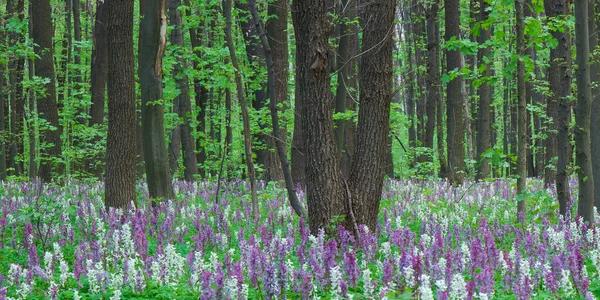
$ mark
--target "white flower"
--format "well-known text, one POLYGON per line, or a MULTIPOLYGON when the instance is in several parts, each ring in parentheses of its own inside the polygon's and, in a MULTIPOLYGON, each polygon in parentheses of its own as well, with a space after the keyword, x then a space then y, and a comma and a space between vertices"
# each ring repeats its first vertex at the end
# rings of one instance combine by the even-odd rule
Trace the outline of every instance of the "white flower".
POLYGON ((567 270, 563 269, 561 272, 560 287, 564 292, 567 298, 571 298, 575 295, 575 291, 572 283, 570 279, 571 275, 569 270, 567 270))
POLYGON ((452 300, 459 300, 466 299, 467 295, 466 287, 466 283, 461 273, 453 275, 453 277, 451 283, 449 298, 452 300))
POLYGON ((342 276, 340 269, 340 265, 333 267, 331 270, 331 279, 332 297, 336 299, 338 299, 341 295, 342 291, 341 290, 340 283, 342 276))
POLYGON ((78 290, 73 290, 73 300, 80 300, 81 298, 78 292, 78 290))
POLYGON ((110 300, 120 300, 121 298, 121 292, 120 290, 116 290, 112 293, 114 294, 110 297, 110 300))
POLYGON ((63 286, 71 274, 69 271, 69 269, 68 265, 64 260, 60 260, 59 266, 60 272, 60 282, 63 286))
POLYGON ((414 270, 411 268, 413 267, 409 265, 409 266, 403 268, 403 270, 405 282, 407 286, 412 288, 413 287, 416 285, 414 278, 414 270))
POLYGON ((419 291, 421 295, 421 299, 424 300, 433 300, 434 298, 433 296, 433 292, 430 286, 430 277, 427 275, 423 274, 421 280, 422 278, 422 283, 420 287, 419 286, 419 291))
POLYGON ((363 282, 364 286, 363 287, 364 293, 367 298, 370 298, 373 294, 374 293, 373 284, 371 278, 371 272, 367 267, 362 273, 363 282))
POLYGON ((391 250, 391 246, 389 242, 383 242, 380 247, 381 253, 382 253, 384 257, 390 257, 391 250))

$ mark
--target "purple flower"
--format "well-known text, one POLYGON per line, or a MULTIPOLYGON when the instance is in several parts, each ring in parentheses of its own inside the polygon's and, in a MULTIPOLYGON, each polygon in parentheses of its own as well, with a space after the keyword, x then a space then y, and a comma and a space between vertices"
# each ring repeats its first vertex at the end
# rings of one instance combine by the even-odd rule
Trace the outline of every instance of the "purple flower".
POLYGON ((350 252, 345 254, 343 261, 344 270, 347 277, 352 287, 356 287, 357 282, 360 276, 360 271, 354 252, 350 252))

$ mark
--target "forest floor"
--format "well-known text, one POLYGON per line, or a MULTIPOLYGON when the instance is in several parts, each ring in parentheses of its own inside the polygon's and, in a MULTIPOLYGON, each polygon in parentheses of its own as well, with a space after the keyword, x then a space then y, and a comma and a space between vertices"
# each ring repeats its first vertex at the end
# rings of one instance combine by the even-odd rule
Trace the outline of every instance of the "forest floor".
POLYGON ((55 299, 273 299, 334 299, 343 298, 366 299, 527 299, 534 298, 593 299, 600 296, 600 227, 589 229, 577 222, 565 221, 558 217, 558 206, 553 188, 544 188, 538 180, 529 182, 526 198, 528 211, 524 225, 517 223, 515 189, 514 184, 505 180, 466 184, 458 188, 451 187, 444 181, 389 181, 385 184, 377 228, 361 228, 357 239, 341 228, 336 236, 328 236, 321 232, 311 235, 305 221, 293 214, 285 197, 286 191, 274 184, 260 184, 261 221, 253 223, 247 183, 234 180, 222 186, 220 203, 214 203, 216 184, 208 182, 190 183, 175 181, 176 200, 151 204, 144 184, 138 184, 138 207, 124 211, 103 209, 103 184, 72 182, 61 187, 31 182, 5 182, 0 184, 0 299, 50 298, 55 299))

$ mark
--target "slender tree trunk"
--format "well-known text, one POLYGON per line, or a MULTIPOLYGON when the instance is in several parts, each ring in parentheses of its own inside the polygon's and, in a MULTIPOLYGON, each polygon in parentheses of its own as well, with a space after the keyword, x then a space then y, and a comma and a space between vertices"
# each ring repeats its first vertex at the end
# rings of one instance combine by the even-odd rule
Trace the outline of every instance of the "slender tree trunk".
MULTIPOLYGON (((91 127, 104 124, 105 96, 107 77, 107 46, 108 48, 106 27, 108 16, 105 10, 105 5, 103 1, 97 1, 96 16, 93 37, 92 62, 91 71, 91 105, 89 125, 91 127)), ((94 174, 98 177, 102 176, 102 171, 93 161, 87 163, 88 171, 94 174)), ((103 160, 102 153, 100 153, 96 160, 103 160)), ((95 140, 97 143, 100 139, 99 135, 95 140)))
POLYGON ((106 30, 108 71, 107 75, 108 109, 107 162, 105 190, 105 207, 124 207, 136 199, 136 113, 133 36, 133 16, 134 0, 111 0, 106 2, 106 30))
MULTIPOLYGON (((590 66, 590 74, 592 86, 591 133, 591 145, 592 165, 594 176, 594 195, 596 208, 600 211, 600 86, 600 66, 599 57, 593 54, 590 66)), ((598 8, 598 1, 590 1, 588 9, 588 16, 590 39, 590 48, 592 53, 598 50, 598 36, 599 32, 596 16, 596 12, 598 8)))
MULTIPOLYGON (((491 166, 488 159, 484 158, 484 153, 492 147, 491 142, 491 121, 490 116, 492 96, 490 81, 492 74, 492 64, 484 61, 490 57, 491 49, 487 46, 479 49, 479 60, 480 68, 485 67, 481 75, 484 79, 479 88, 479 108, 477 122, 477 158, 479 161, 479 165, 476 178, 480 180, 490 177, 491 166)), ((486 21, 489 17, 489 6, 488 2, 484 0, 480 0, 480 12, 479 17, 480 21, 486 21)), ((491 36, 490 28, 480 28, 479 44, 484 44, 491 36)))
MULTIPOLYGON (((206 112, 208 100, 208 89, 202 84, 198 78, 194 78, 195 103, 198 111, 196 117, 197 125, 196 130, 200 135, 196 142, 196 161, 199 166, 198 173, 201 177, 205 177, 204 164, 206 160, 205 139, 206 141, 206 112)), ((194 53, 200 60, 201 56, 199 49, 201 45, 201 40, 199 36, 201 29, 197 28, 190 28, 189 31, 191 44, 194 53)), ((193 62, 194 69, 199 70, 199 65, 198 60, 194 59, 193 62)), ((190 0, 184 0, 184 4, 188 7, 190 7, 190 0)), ((191 17, 191 8, 186 11, 188 17, 191 17)))
MULTIPOLYGON (((524 0, 515 0, 516 14, 517 48, 517 55, 519 58, 517 61, 517 86, 518 91, 517 95, 518 103, 518 130, 517 134, 518 138, 517 167, 517 195, 522 195, 526 189, 527 167, 527 155, 528 137, 527 133, 528 123, 527 112, 526 107, 527 103, 526 94, 525 67, 523 59, 525 55, 524 22, 524 0)), ((517 208, 519 214, 518 218, 520 222, 524 222, 524 218, 526 213, 526 203, 524 199, 520 199, 517 204, 517 208)))
POLYGON ((231 0, 223 0, 223 11, 226 21, 225 37, 229 50, 232 63, 235 70, 235 78, 237 90, 237 95, 242 113, 244 133, 245 156, 251 188, 252 204, 254 217, 256 221, 260 216, 257 197, 256 186, 256 178, 254 166, 252 158, 252 146, 250 132, 249 116, 241 74, 236 54, 232 36, 232 20, 231 11, 232 9, 231 0))
MULTIPOLYGON (((73 57, 75 66, 77 67, 81 66, 81 52, 80 45, 82 33, 81 26, 80 10, 81 4, 80 0, 72 0, 73 20, 73 33, 74 47, 73 45, 74 52, 73 57)), ((80 69, 76 69, 72 74, 72 81, 76 92, 73 95, 73 100, 80 102, 80 98, 79 87, 82 81, 82 74, 80 69)), ((79 113, 85 113, 86 109, 83 104, 77 103, 76 105, 79 109, 79 113)), ((86 119, 78 115, 77 119, 82 122, 86 119)))
MULTIPOLYGON (((6 83, 4 74, 5 68, 6 67, 3 62, 0 65, 0 181, 6 180, 7 175, 6 164, 7 152, 6 141, 5 137, 7 136, 6 131, 7 128, 6 123, 7 117, 5 108, 7 107, 8 102, 6 101, 9 97, 9 95, 6 91, 7 89, 5 86, 6 83)), ((0 31, 0 42, 4 42, 5 37, 4 32, 0 31)), ((0 25, 4 26, 5 21, 4 18, 0 14, 0 25)))
POLYGON ((441 97, 440 66, 439 57, 439 45, 437 42, 437 37, 439 34, 438 16, 439 6, 439 2, 431 2, 427 16, 427 46, 428 52, 427 56, 428 60, 427 67, 427 85, 428 95, 426 108, 427 116, 427 121, 425 129, 425 141, 424 146, 431 150, 427 160, 433 163, 434 136, 436 120, 436 109, 439 105, 441 97))
MULTIPOLYGON (((8 74, 10 89, 10 126, 11 130, 10 139, 8 167, 14 170, 13 174, 18 175, 22 174, 23 170, 23 162, 17 158, 24 155, 23 133, 24 107, 25 98, 23 92, 23 86, 24 68, 25 58, 22 56, 9 60, 8 65, 8 74)), ((21 22, 24 18, 24 0, 7 1, 7 14, 18 17, 21 22)), ((17 33, 13 32, 9 32, 8 37, 9 46, 13 47, 24 42, 25 33, 21 32, 17 33)))
POLYGON ((69 66, 71 63, 72 53, 71 49, 72 49, 72 0, 65 0, 65 8, 64 12, 65 22, 65 30, 62 42, 62 60, 59 66, 59 71, 57 75, 58 87, 58 102, 61 106, 70 94, 70 83, 67 81, 69 77, 69 66))
POLYGON ((588 9, 589 0, 574 0, 574 7, 576 42, 576 60, 577 70, 576 74, 577 90, 576 123, 575 130, 576 157, 579 186, 578 208, 577 215, 582 217, 589 227, 594 225, 594 183, 591 156, 590 123, 592 104, 590 73, 590 62, 589 57, 590 53, 588 19, 588 9))
MULTIPOLYGON (((449 178, 451 183, 459 186, 464 181, 466 168, 465 161, 465 132, 466 132, 463 107, 463 97, 462 92, 463 80, 463 76, 459 75, 448 83, 447 92, 447 122, 448 133, 447 137, 448 151, 449 178)), ((445 2, 446 14, 446 39, 447 41, 453 38, 460 39, 460 32, 459 28, 460 22, 459 0, 449 0, 445 2)), ((459 50, 447 50, 447 68, 449 72, 461 68, 461 54, 459 50)))
MULTIPOLYGON (((28 173, 30 180, 34 180, 38 175, 37 161, 36 157, 38 156, 37 145, 35 130, 35 126, 28 131, 29 145, 29 149, 30 149, 28 165, 28 173)), ((28 101, 29 111, 28 117, 31 121, 37 118, 37 112, 35 92, 32 88, 29 88, 28 93, 28 101)), ((35 60, 29 57, 28 62, 28 80, 33 81, 35 70, 35 60)), ((31 16, 28 21, 28 35, 30 40, 33 40, 34 36, 33 31, 33 21, 31 16)), ((33 15, 33 0, 28 0, 29 7, 28 10, 29 16, 33 15)))
MULTIPOLYGON (((571 150, 569 134, 570 122, 571 118, 570 114, 571 78, 571 54, 570 35, 568 30, 557 30, 552 32, 553 37, 558 41, 557 47, 550 50, 551 57, 551 63, 549 71, 549 83, 552 93, 551 97, 548 101, 548 106, 549 116, 553 118, 553 126, 549 128, 559 131, 556 136, 549 132, 548 140, 556 140, 556 143, 550 142, 549 149, 556 150, 556 154, 558 158, 556 162, 556 186, 557 196, 560 208, 560 212, 564 217, 568 213, 570 198, 570 194, 568 180, 568 167, 570 162, 571 150)), ((551 18, 566 16, 570 15, 570 1, 564 0, 558 0, 551 2, 544 2, 546 15, 551 18)), ((554 155, 546 155, 550 159, 547 163, 553 163, 554 155)), ((552 183, 552 173, 546 181, 552 183)))
MULTIPOLYGON (((277 82, 275 72, 276 68, 274 63, 272 51, 270 47, 269 42, 259 18, 258 12, 254 0, 249 0, 255 26, 260 37, 265 55, 266 63, 268 71, 268 87, 270 102, 269 106, 270 108, 273 132, 278 154, 281 164, 290 204, 298 216, 307 216, 302 204, 297 197, 295 186, 292 179, 286 154, 285 146, 285 142, 281 137, 279 124, 277 103, 282 102, 276 98, 277 82)), ((282 4, 282 8, 273 7, 272 13, 287 15, 286 1, 280 1, 274 5, 282 4)), ((282 22, 278 24, 275 24, 275 28, 270 28, 271 30, 284 27, 288 24, 282 22)), ((285 54, 283 50, 280 46, 278 57, 286 61, 281 54, 285 54)), ((283 78, 286 82, 288 78, 283 78)), ((287 36, 283 37, 287 40, 287 36)), ((276 33, 275 37, 279 36, 276 33)))
POLYGON ((60 129, 58 121, 58 109, 56 100, 55 79, 53 59, 53 50, 52 39, 54 32, 51 17, 51 13, 50 0, 32 0, 32 8, 33 42, 38 45, 33 48, 38 56, 35 63, 35 75, 49 80, 45 87, 46 91, 43 96, 38 97, 37 102, 37 106, 40 118, 46 120, 53 128, 47 130, 40 135, 40 142, 49 146, 40 149, 41 161, 39 172, 40 178, 45 182, 50 182, 52 179, 52 170, 56 173, 60 174, 62 169, 59 164, 53 164, 52 160, 61 157, 61 148, 60 129))
POLYGON ((140 27, 138 67, 142 97, 142 130, 145 162, 149 193, 151 198, 165 198, 170 199, 174 198, 172 179, 169 167, 164 131, 164 106, 162 102, 162 61, 166 40, 166 11, 165 0, 147 0, 140 3, 140 12, 141 18, 140 27))
MULTIPOLYGON (((195 174, 197 174, 197 163, 194 151, 194 141, 190 124, 191 106, 191 101, 189 93, 189 84, 187 76, 184 72, 187 68, 187 64, 181 53, 175 66, 173 73, 180 93, 178 97, 179 106, 177 113, 184 122, 179 126, 181 135, 181 145, 183 150, 184 172, 184 179, 188 181, 192 181, 195 174)), ((181 6, 181 0, 169 0, 169 17, 171 24, 175 26, 171 33, 171 43, 178 46, 180 50, 184 50, 184 39, 182 27, 182 19, 181 12, 176 9, 181 6)))

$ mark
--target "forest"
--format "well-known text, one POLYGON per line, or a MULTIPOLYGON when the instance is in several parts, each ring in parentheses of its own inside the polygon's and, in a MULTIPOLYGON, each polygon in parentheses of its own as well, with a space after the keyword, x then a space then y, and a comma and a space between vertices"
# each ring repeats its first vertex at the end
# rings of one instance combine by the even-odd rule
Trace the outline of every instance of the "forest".
POLYGON ((600 0, 0 0, 0 299, 599 299, 600 289, 600 0))

